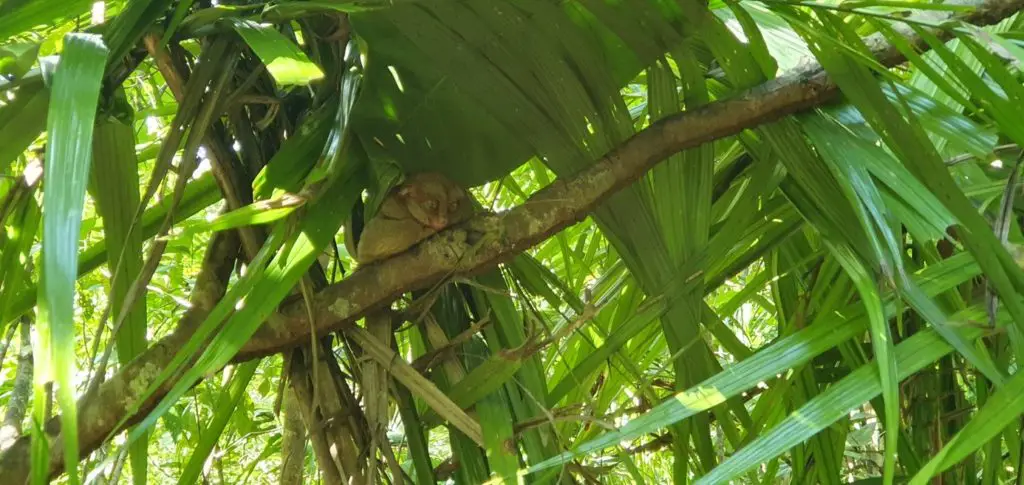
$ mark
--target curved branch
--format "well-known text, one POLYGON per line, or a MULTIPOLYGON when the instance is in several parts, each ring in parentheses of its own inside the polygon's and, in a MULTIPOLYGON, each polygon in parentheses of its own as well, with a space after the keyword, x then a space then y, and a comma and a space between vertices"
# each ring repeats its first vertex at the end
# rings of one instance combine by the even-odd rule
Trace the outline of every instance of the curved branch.
MULTIPOLYGON (((321 335, 337 330, 410 290, 425 288, 452 274, 471 274, 484 271, 585 218, 589 212, 614 193, 634 182, 659 162, 673 154, 834 100, 839 90, 819 65, 779 77, 734 97, 664 119, 643 130, 591 166, 571 178, 561 179, 534 194, 526 203, 500 215, 481 215, 459 227, 445 231, 412 250, 378 264, 364 267, 341 282, 324 289, 314 298, 314 330, 321 335), (474 249, 466 240, 467 233, 483 241, 474 249)), ((170 350, 180 344, 181 331, 160 341, 102 385, 96 396, 88 396, 80 401, 79 437, 83 454, 96 449, 164 365, 174 356, 170 350)), ((310 327, 301 301, 272 316, 237 355, 235 362, 264 357, 309 341, 310 327)), ((0 476, 12 483, 25 483, 29 468, 29 438, 26 434, 0 453, 0 476)), ((978 9, 960 19, 978 25, 994 24, 1021 10, 1024 0, 989 0, 978 3, 978 9)), ((891 67, 905 61, 901 54, 878 37, 867 39, 878 61, 891 67)), ((63 468, 59 442, 51 448, 51 474, 59 473, 63 468)), ((163 394, 153 396, 129 424, 139 421, 163 394)), ((59 418, 51 418, 45 429, 53 440, 59 432, 59 418)), ((164 383, 161 392, 166 392, 174 382, 164 383)), ((917 39, 913 39, 918 48, 927 48, 917 39)))

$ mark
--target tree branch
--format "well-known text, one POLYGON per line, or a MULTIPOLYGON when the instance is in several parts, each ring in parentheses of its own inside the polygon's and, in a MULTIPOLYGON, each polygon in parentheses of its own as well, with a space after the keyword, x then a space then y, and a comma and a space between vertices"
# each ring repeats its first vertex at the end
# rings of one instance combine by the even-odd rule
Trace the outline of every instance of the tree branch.
MULTIPOLYGON (((410 251, 375 265, 364 267, 341 282, 322 290, 314 300, 314 326, 309 324, 301 301, 272 316, 234 359, 240 361, 263 357, 307 342, 311 328, 320 336, 338 330, 408 291, 427 287, 452 274, 474 274, 488 269, 585 218, 590 211, 615 192, 633 183, 660 161, 677 152, 741 132, 827 102, 837 97, 838 89, 818 65, 812 65, 746 91, 740 95, 664 119, 643 130, 591 166, 568 179, 560 179, 534 194, 526 203, 500 215, 481 215, 459 227, 445 231, 410 251), (483 242, 471 252, 466 233, 480 237, 483 242)), ((83 454, 94 450, 150 382, 172 357, 182 331, 160 341, 102 385, 95 399, 83 399, 80 404, 79 438, 83 454)), ((0 454, 0 476, 14 484, 27 481, 29 466, 29 436, 23 436, 0 454)), ((977 10, 961 18, 976 25, 993 24, 1021 10, 1024 0, 990 0, 979 3, 977 10)), ((868 40, 878 60, 889 67, 905 61, 901 54, 876 37, 868 40)), ((59 473, 63 469, 59 441, 51 448, 51 474, 59 473)), ((129 424, 141 419, 174 382, 163 384, 161 393, 151 398, 129 424)), ((47 422, 46 431, 53 440, 59 431, 58 417, 47 422)), ((918 39, 912 39, 919 48, 926 48, 918 39)), ((198 318, 191 313, 185 318, 198 318)))

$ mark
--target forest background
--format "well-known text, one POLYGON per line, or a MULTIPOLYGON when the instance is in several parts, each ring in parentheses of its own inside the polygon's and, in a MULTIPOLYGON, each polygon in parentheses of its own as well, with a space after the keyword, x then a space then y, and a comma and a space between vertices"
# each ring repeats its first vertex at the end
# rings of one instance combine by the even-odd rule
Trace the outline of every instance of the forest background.
POLYGON ((529 483, 1021 483, 1024 319, 1020 181, 1024 119, 1022 1, 586 0, 110 1, 2 0, 0 6, 0 471, 2 483, 472 483, 522 480, 529 483), (439 171, 471 190, 477 215, 384 262, 356 266, 343 241, 355 222, 367 219, 405 173, 439 171))

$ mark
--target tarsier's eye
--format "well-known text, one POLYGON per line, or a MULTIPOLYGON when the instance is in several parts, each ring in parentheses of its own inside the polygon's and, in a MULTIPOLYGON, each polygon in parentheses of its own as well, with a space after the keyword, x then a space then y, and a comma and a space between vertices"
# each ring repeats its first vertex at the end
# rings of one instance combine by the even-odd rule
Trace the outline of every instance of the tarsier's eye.
POLYGON ((436 210, 438 207, 438 202, 435 200, 427 200, 425 204, 426 208, 430 210, 436 210))
POLYGON ((458 210, 459 206, 459 202, 457 200, 449 202, 449 205, 448 209, 450 212, 454 212, 458 210))

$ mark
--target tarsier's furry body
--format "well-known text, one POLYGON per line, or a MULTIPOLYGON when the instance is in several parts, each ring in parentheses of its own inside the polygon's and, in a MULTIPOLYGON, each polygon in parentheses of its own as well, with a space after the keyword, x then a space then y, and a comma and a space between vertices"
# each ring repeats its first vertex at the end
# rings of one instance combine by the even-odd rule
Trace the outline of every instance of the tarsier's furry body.
POLYGON ((378 212, 366 224, 357 242, 356 259, 360 264, 367 264, 401 253, 448 226, 467 220, 472 215, 473 209, 465 189, 441 174, 433 173, 421 173, 409 176, 403 184, 393 190, 382 203, 378 212))

